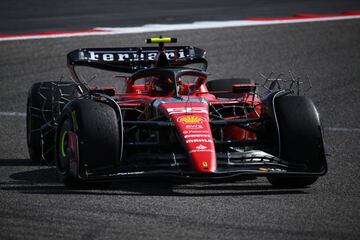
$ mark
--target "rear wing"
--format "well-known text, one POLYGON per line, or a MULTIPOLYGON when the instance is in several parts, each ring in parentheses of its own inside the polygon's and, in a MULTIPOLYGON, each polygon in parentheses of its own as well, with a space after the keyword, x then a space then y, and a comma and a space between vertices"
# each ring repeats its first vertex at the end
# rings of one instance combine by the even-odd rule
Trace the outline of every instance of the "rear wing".
MULTIPOLYGON (((159 51, 159 47, 136 47, 134 48, 91 48, 74 50, 67 55, 67 63, 71 71, 73 71, 75 66, 87 66, 106 70, 117 71, 128 73, 133 73, 137 71, 149 68, 155 63, 155 59, 159 51)), ((205 66, 201 70, 205 71, 207 67, 207 62, 205 58, 206 51, 197 47, 187 46, 172 46, 170 47, 164 47, 165 53, 167 56, 170 66, 182 66, 197 63, 201 63, 205 66)))

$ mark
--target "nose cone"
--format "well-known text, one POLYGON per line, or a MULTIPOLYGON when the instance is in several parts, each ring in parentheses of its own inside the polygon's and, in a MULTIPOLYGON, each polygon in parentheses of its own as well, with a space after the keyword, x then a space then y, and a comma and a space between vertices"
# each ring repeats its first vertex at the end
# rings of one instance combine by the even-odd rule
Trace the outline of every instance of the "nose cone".
POLYGON ((187 115, 177 116, 175 120, 177 128, 188 152, 193 166, 196 171, 201 172, 213 172, 216 170, 215 151, 211 130, 209 125, 209 121, 208 117, 204 114, 189 114, 187 115))
POLYGON ((179 135, 189 155, 189 159, 195 171, 203 173, 210 173, 216 171, 216 159, 215 148, 209 123, 208 105, 204 103, 199 102, 197 103, 192 103, 190 108, 188 107, 174 106, 167 108, 169 116, 175 124, 179 135))

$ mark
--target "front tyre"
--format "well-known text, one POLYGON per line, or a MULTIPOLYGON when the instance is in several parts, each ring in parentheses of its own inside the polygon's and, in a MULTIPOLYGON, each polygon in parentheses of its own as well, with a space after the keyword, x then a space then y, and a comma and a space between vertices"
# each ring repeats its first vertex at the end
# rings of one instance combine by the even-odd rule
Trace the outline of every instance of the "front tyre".
MULTIPOLYGON (((302 167, 304 172, 312 172, 322 174, 326 172, 327 167, 324 148, 321 123, 315 106, 311 100, 302 96, 283 96, 275 99, 275 110, 279 128, 280 136, 280 144, 279 148, 280 152, 280 158, 286 160, 291 164, 297 166, 302 167)), ((318 178, 317 176, 269 176, 268 179, 271 184, 276 187, 298 188, 307 186, 315 183, 318 178)))
POLYGON ((108 105, 102 102, 98 102, 90 99, 78 99, 68 104, 62 113, 61 120, 56 137, 56 158, 58 174, 60 179, 67 187, 74 188, 83 187, 100 188, 108 187, 111 183, 107 182, 101 183, 87 182, 84 180, 89 172, 96 173, 103 173, 117 168, 119 164, 119 147, 121 146, 118 121, 114 109, 108 105), (70 134, 75 134, 78 142, 78 149, 70 149, 70 134), (77 167, 76 170, 70 168, 70 163, 73 162, 76 156, 77 167))

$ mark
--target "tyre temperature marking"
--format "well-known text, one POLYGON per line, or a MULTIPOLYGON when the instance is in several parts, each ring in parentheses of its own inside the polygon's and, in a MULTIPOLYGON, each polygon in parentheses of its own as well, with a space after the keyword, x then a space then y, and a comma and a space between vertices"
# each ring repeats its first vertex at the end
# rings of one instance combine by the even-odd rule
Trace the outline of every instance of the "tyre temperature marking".
POLYGON ((78 129, 78 125, 76 116, 76 112, 74 111, 72 111, 71 114, 72 119, 73 123, 74 131, 77 131, 78 129))

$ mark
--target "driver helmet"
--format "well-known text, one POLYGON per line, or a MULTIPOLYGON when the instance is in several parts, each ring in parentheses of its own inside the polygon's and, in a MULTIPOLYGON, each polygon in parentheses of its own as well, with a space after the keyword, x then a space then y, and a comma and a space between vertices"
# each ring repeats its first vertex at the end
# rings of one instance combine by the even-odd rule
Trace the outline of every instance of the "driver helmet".
MULTIPOLYGON (((174 92, 174 80, 167 76, 162 76, 156 79, 153 79, 152 90, 153 94, 167 95, 174 92)), ((182 82, 180 79, 176 81, 177 85, 176 83, 177 92, 180 94, 181 94, 182 88, 182 82)))
POLYGON ((162 95, 166 95, 173 91, 174 88, 173 81, 170 77, 165 76, 161 76, 157 79, 155 79, 153 80, 152 89, 155 93, 158 93, 162 95))

